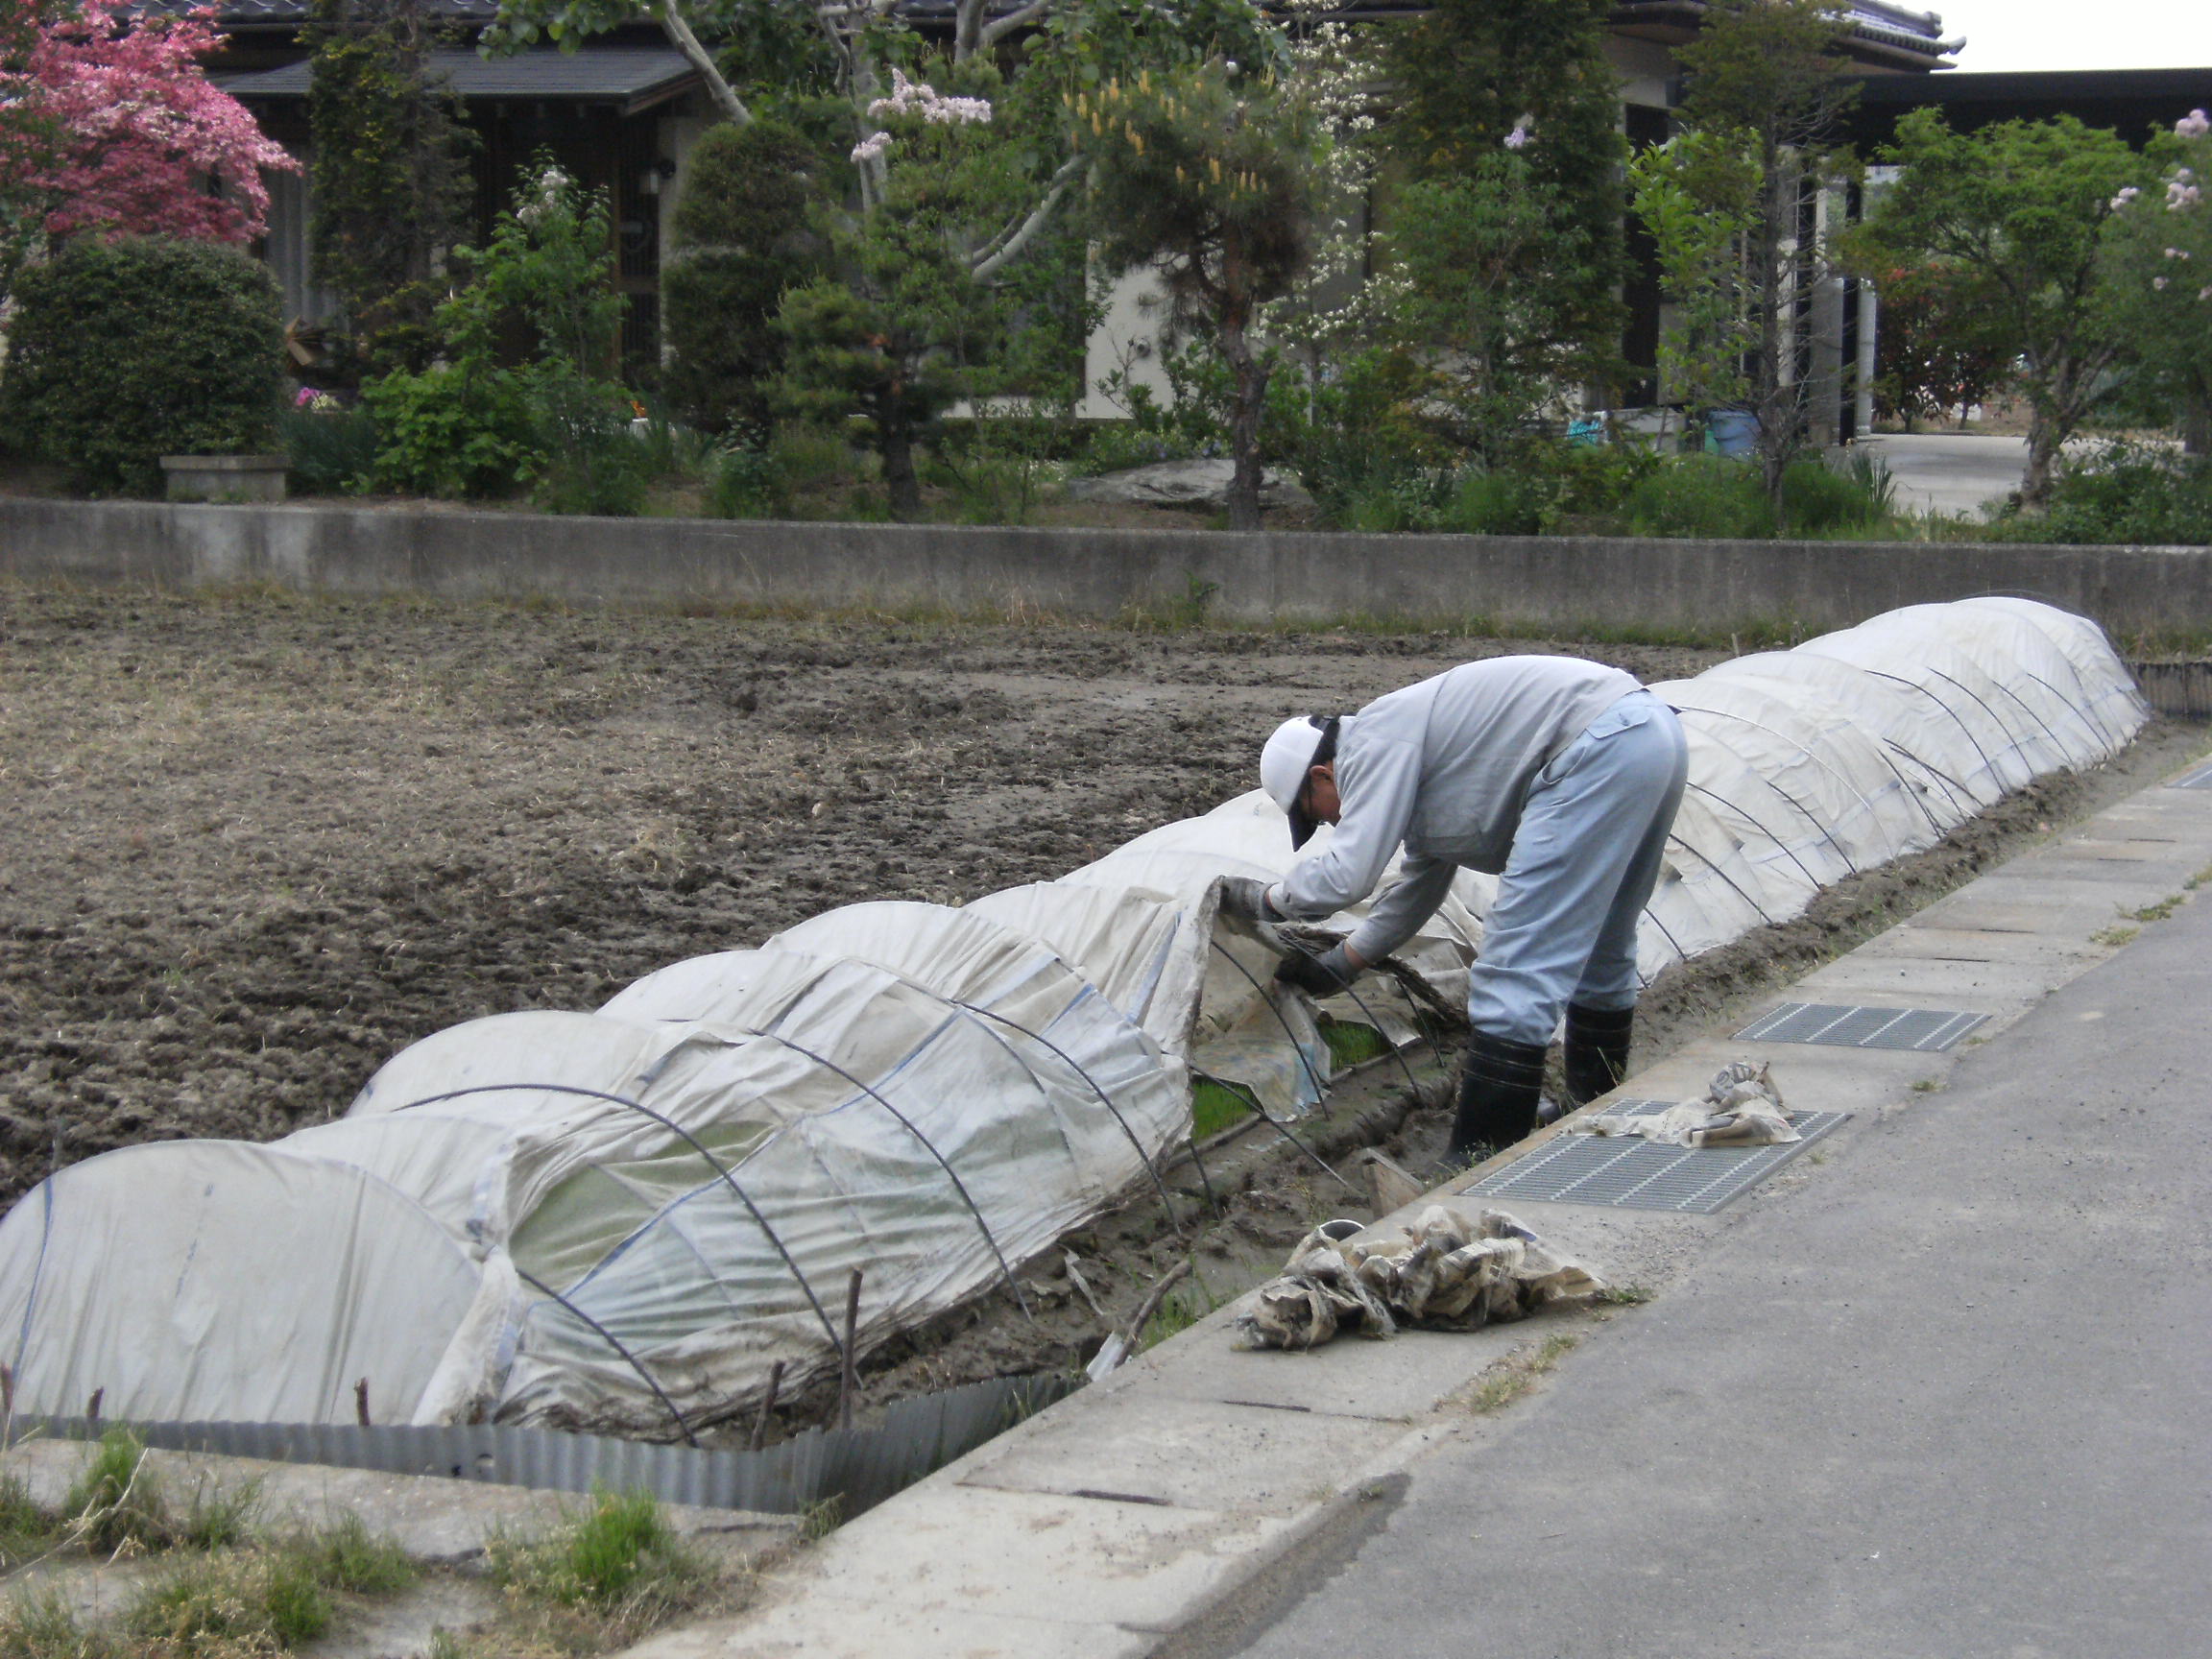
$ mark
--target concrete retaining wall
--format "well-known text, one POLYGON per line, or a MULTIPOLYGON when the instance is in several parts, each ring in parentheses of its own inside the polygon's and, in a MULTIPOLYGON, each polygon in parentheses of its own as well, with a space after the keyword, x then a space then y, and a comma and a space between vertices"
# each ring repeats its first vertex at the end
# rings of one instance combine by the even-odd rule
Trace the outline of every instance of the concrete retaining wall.
POLYGON ((1042 529, 571 517, 313 506, 206 506, 0 498, 0 578, 185 588, 267 582, 306 592, 542 600, 576 605, 924 610, 958 613, 1045 612, 1105 618, 1139 612, 1244 624, 1375 620, 1450 626, 1479 617, 1502 627, 1568 634, 1722 637, 1737 627, 1831 631, 1904 604, 2002 592, 2033 596, 2095 617, 2118 636, 2212 634, 2212 549, 1490 537, 1042 529))

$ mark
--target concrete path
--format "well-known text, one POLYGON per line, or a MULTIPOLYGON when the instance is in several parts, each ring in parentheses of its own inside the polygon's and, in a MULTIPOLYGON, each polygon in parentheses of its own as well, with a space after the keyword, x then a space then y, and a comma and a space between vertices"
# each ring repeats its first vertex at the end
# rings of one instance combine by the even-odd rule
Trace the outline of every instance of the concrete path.
POLYGON ((2027 448, 2025 438, 1954 434, 1871 436, 1860 441, 1860 446, 1880 455, 1895 482, 1898 504, 1915 511, 1978 518, 1983 506, 2019 489, 2025 472, 2027 448))
POLYGON ((2212 1054, 2212 907, 2188 897, 2212 861, 2212 791, 2153 787, 1971 885, 1798 984, 1791 999, 1970 1010, 1990 1020, 1947 1055, 1754 1045, 1719 1033, 1629 1080, 1626 1094, 1688 1095, 1729 1058, 1767 1057, 1793 1108, 1854 1113, 1847 1126, 1716 1217, 1518 1203, 1513 1213, 1617 1283, 1653 1291, 1649 1305, 1288 1356, 1234 1349, 1224 1310, 797 1555, 744 1619, 668 1634, 633 1650, 636 1659, 1166 1655, 1426 1659, 1430 1655, 2067 1655, 2198 1652, 2212 1623, 2212 1458, 2199 1443, 2212 1394, 2202 1339, 2212 1317, 2212 1150, 2197 1118, 2212 1054), (1582 1344, 1501 1410, 1482 1382, 1514 1375, 1556 1336, 1582 1344))
MULTIPOLYGON (((2212 1645, 2212 1451, 2202 1428, 2212 1410, 2212 1149, 2204 1118, 2212 1051, 2212 904, 2189 903, 1960 1062, 1944 1091, 1876 1118, 1836 1168, 1719 1242, 1677 1291, 1619 1323, 1496 1448, 1455 1449, 1416 1470, 1407 1501, 1347 1564, 1245 1650, 1258 1659, 1347 1659, 1388 1628, 1393 1654, 1864 1656, 2179 1655, 2212 1645)), ((1953 908, 1990 923, 2070 900, 2028 870, 1991 879, 1953 908)), ((1929 927, 1960 942, 1988 935, 1929 927)))

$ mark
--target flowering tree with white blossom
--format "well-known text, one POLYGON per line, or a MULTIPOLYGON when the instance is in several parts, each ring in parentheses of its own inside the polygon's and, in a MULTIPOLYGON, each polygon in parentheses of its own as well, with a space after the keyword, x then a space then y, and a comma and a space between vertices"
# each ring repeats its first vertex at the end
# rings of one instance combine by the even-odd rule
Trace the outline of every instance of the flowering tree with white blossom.
POLYGON ((1904 169, 1853 241, 1855 261, 1866 269, 1925 260, 1953 269, 1983 292, 1984 321, 2018 355, 2018 387, 2030 404, 2031 420, 2021 504, 2034 510, 2045 506, 2061 448, 2105 396, 2133 343, 2113 301, 2107 274, 2119 226, 2138 199, 2146 162, 2115 134, 2064 115, 2045 122, 2004 122, 1971 133, 1958 133, 1933 109, 1915 109, 1903 118, 1882 158, 1904 169))
POLYGON ((2176 411, 2190 453, 2212 453, 2212 115, 2195 108, 2153 141, 2149 155, 2157 172, 2148 186, 2127 186, 2115 195, 2107 293, 2136 355, 2135 401, 2176 411))

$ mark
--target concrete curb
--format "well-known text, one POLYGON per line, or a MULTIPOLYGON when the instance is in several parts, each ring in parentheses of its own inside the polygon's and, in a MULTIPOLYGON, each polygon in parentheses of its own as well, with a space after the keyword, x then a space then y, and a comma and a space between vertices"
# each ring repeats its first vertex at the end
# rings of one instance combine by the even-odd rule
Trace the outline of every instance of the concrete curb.
MULTIPOLYGON (((1238 1352, 1228 1341, 1234 1303, 1086 1391, 1061 1403, 802 1552, 769 1577, 759 1601, 742 1617, 666 1633, 630 1650, 630 1659, 875 1655, 1113 1659, 1175 1652, 1178 1632, 1237 1627, 1240 1609, 1285 1592, 1283 1580, 1385 1514, 1406 1475, 1438 1448, 1538 1431, 1542 1413, 1510 1408, 1479 1416, 1463 1398, 1490 1367, 1552 1334, 1595 1334, 1591 1315, 1562 1314, 1462 1335, 1412 1332, 1386 1343, 1343 1340, 1306 1356, 1238 1352)), ((2032 1006, 2109 956, 2212 866, 2212 791, 2151 787, 1939 901, 1878 938, 1801 979, 1784 999, 1953 1008, 1990 1016, 1967 1045, 1998 1040, 2032 1006)), ((1768 1058, 1792 1107, 1856 1114, 1818 1149, 1824 1158, 1849 1158, 1860 1136, 1943 1086, 1960 1056, 1746 1044, 1719 1031, 1684 1046, 1630 1081, 1623 1094, 1665 1097, 1696 1094, 1719 1065, 1741 1057, 1768 1058)), ((1718 1216, 1693 1216, 1550 1204, 1512 1204, 1513 1213, 1616 1282, 1663 1291, 1716 1236, 1819 1176, 1817 1162, 1804 1157, 1718 1216)), ((1633 1319, 1603 1334, 1633 1341, 1633 1319)))

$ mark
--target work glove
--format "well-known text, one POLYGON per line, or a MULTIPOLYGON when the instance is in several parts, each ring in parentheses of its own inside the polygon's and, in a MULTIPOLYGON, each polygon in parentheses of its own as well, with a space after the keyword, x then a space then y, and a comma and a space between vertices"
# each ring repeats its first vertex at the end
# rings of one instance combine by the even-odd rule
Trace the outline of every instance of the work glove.
POLYGON ((1223 920, 1250 927, 1274 927, 1286 920, 1269 902, 1266 897, 1267 884, 1258 878, 1230 877, 1222 879, 1218 902, 1218 913, 1223 920))
POLYGON ((1293 986, 1316 998, 1334 995, 1349 988, 1359 973, 1350 965, 1344 945, 1339 944, 1316 956, 1297 951, 1286 956, 1275 973, 1276 983, 1293 986))

